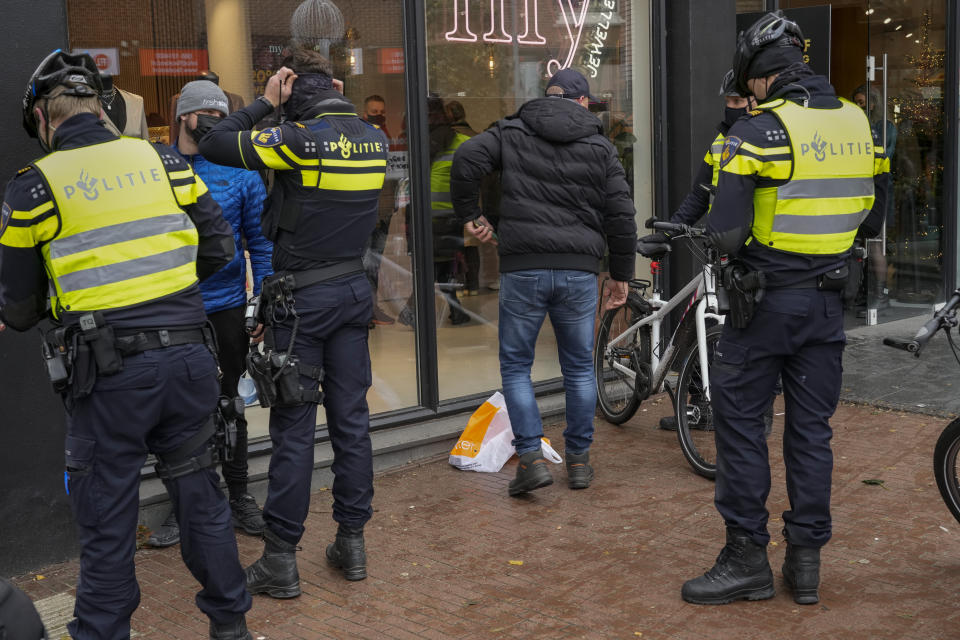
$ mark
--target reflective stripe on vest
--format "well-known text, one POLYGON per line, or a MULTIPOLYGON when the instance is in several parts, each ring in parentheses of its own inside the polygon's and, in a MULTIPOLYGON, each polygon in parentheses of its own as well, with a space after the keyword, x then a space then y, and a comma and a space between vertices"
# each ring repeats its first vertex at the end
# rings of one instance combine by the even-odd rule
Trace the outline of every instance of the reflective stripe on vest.
POLYGON ((122 138, 110 142, 53 153, 34 163, 48 183, 61 216, 61 229, 54 239, 41 248, 55 290, 50 299, 53 310, 87 311, 113 309, 142 303, 181 291, 195 284, 198 234, 193 222, 177 203, 170 180, 161 159, 150 143, 136 138, 122 138))
POLYGON ((755 193, 753 236, 765 245, 779 250, 803 254, 830 255, 844 253, 852 245, 857 229, 872 207, 874 199, 874 145, 869 124, 863 111, 848 101, 841 99, 841 109, 821 109, 805 108, 791 101, 784 101, 768 108, 782 123, 790 139, 793 167, 791 180, 776 189, 776 200, 755 193))
POLYGON ((470 138, 465 135, 457 132, 449 148, 431 164, 431 209, 438 214, 448 214, 453 212, 453 206, 450 193, 450 175, 453 158, 458 147, 470 138))

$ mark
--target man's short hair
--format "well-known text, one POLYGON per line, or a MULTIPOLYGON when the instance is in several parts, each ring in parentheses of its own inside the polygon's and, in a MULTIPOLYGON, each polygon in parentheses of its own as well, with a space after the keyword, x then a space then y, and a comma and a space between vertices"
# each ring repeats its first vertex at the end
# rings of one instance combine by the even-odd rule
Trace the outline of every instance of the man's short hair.
POLYGON ((62 95, 68 88, 62 85, 56 87, 47 95, 37 101, 37 106, 45 110, 47 119, 51 123, 60 121, 82 113, 91 113, 99 117, 101 113, 101 105, 99 97, 95 96, 80 97, 69 95, 62 95))
POLYGON ((371 102, 382 102, 385 106, 386 102, 385 99, 381 96, 377 94, 374 94, 369 96, 364 99, 364 106, 371 102))
POLYGON ((458 101, 451 101, 446 104, 446 108, 448 115, 453 122, 459 122, 465 120, 465 110, 462 104, 458 101))
POLYGON ((300 47, 296 49, 282 61, 282 65, 291 69, 297 74, 304 73, 315 73, 322 74, 332 77, 333 72, 331 62, 324 56, 315 50, 300 47))

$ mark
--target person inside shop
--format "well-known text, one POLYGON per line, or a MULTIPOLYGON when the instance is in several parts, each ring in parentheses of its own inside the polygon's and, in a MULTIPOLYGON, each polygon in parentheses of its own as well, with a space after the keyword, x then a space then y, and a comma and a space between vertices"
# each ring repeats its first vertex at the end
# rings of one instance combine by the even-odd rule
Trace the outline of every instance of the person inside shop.
MULTIPOLYGON (((852 95, 853 102, 865 111, 870 122, 875 144, 883 146, 886 156, 892 163, 897 141, 897 126, 885 117, 885 110, 879 91, 865 84, 856 88, 852 95), (884 147, 883 134, 885 130, 886 142, 884 147)), ((868 267, 872 276, 872 291, 867 292, 871 308, 884 309, 889 307, 889 290, 887 285, 888 265, 881 241, 863 242, 866 246, 868 267)), ((885 218, 888 230, 892 230, 894 222, 894 203, 892 197, 887 200, 885 218)), ((857 312, 858 317, 866 317, 866 309, 857 312)))
POLYGON ((361 117, 366 121, 379 127, 384 133, 389 141, 393 139, 388 130, 386 124, 386 102, 384 98, 378 94, 374 94, 364 98, 364 111, 361 117))
POLYGON ((831 84, 803 62, 804 38, 799 27, 778 11, 766 14, 740 35, 733 63, 738 93, 768 103, 735 122, 723 143, 716 195, 707 218, 707 232, 718 249, 730 257, 730 278, 744 284, 729 291, 739 312, 726 320, 710 372, 717 456, 715 503, 726 528, 726 541, 712 569, 682 585, 681 598, 694 604, 724 604, 737 600, 762 600, 775 596, 773 576, 767 554, 769 513, 766 506, 772 480, 763 417, 779 375, 782 379, 785 404, 783 447, 789 509, 782 514, 786 551, 781 575, 798 605, 819 602, 820 550, 831 538, 830 492, 833 462, 830 419, 839 401, 844 337, 841 293, 846 285, 848 255, 860 226, 870 237, 878 233, 885 205, 889 165, 882 148, 873 144, 869 124, 855 105, 838 99, 831 84))
POLYGON ((201 586, 195 604, 208 617, 211 640, 252 640, 244 619, 251 605, 230 520, 230 509, 212 466, 221 452, 213 439, 219 427, 214 415, 219 395, 214 340, 207 329, 199 283, 230 262, 234 255, 233 233, 206 187, 186 161, 170 147, 128 137, 118 137, 103 126, 99 75, 92 57, 55 50, 41 62, 28 83, 22 110, 24 127, 48 154, 19 172, 7 185, 0 217, 0 321, 21 332, 50 317, 54 324, 43 338, 43 354, 54 389, 60 393, 66 407, 65 482, 77 526, 81 562, 73 620, 66 626, 71 638, 130 638, 130 618, 141 600, 134 563, 141 471, 150 452, 157 457, 156 471, 166 487, 182 527, 181 557, 201 586), (89 267, 94 252, 98 268, 89 267))
MULTIPOLYGON (((208 80, 196 80, 186 84, 179 94, 176 115, 181 125, 175 148, 191 165, 210 190, 210 194, 219 205, 234 234, 235 254, 231 262, 200 285, 206 314, 216 333, 221 379, 221 395, 232 398, 238 395, 237 385, 246 368, 249 338, 244 326, 244 313, 247 301, 245 247, 249 255, 253 273, 253 296, 259 296, 262 279, 271 274, 272 243, 262 235, 260 220, 266 195, 262 180, 257 172, 211 163, 200 154, 197 145, 202 136, 229 113, 228 98, 218 86, 208 80)), ((263 535, 264 527, 261 510, 248 491, 247 421, 241 416, 237 418, 236 446, 231 460, 222 460, 222 472, 228 491, 233 526, 250 535, 263 535)), ((180 540, 180 532, 175 513, 173 509, 160 527, 151 533, 147 544, 156 547, 172 546, 180 540)))
POLYGON ((360 259, 377 220, 377 208, 386 170, 387 140, 383 131, 359 118, 352 103, 334 88, 331 63, 315 50, 299 48, 284 60, 284 66, 269 79, 264 95, 221 121, 200 140, 199 152, 211 162, 257 170, 276 169, 276 180, 263 221, 265 235, 274 242, 273 266, 276 273, 263 281, 262 316, 269 325, 264 341, 267 357, 248 357, 248 369, 256 382, 261 402, 271 397, 270 418, 271 455, 267 498, 263 509, 265 547, 261 558, 246 569, 248 590, 278 598, 294 598, 301 593, 296 557, 309 507, 318 403, 323 403, 334 452, 333 519, 339 524, 334 542, 326 548, 326 560, 350 581, 367 578, 364 527, 372 516, 373 465, 366 394, 372 382, 367 327, 372 314, 371 290, 360 259), (279 126, 253 132, 253 125, 282 105, 288 120, 279 126))
MULTIPOLYGON (((377 224, 369 239, 369 245, 364 253, 365 270, 371 286, 374 305, 370 327, 393 324, 395 319, 378 304, 379 276, 382 259, 389 233, 389 229, 394 211, 394 193, 396 185, 387 180, 380 196, 377 224)), ((382 96, 375 94, 365 98, 362 119, 380 128, 389 140, 393 139, 386 128, 386 102, 382 96)))
MULTIPOLYGON (((462 291, 463 295, 474 296, 479 295, 480 265, 480 241, 464 227, 463 232, 464 245, 463 249, 464 261, 464 287, 462 291)), ((445 106, 446 114, 454 131, 468 138, 475 136, 478 132, 473 129, 467 121, 464 107, 459 101, 453 100, 447 102, 445 106)))
MULTIPOLYGON (((181 123, 180 119, 176 114, 179 97, 179 92, 171 97, 168 113, 170 114, 168 120, 169 124, 169 137, 171 144, 180 139, 180 129, 181 123)), ((227 96, 229 112, 230 114, 244 106, 244 98, 238 94, 223 90, 225 96, 227 96)), ((194 79, 208 81, 218 86, 220 85, 220 78, 218 74, 210 69, 200 71, 194 79)))
MULTIPOLYGON (((472 318, 465 310, 456 294, 463 287, 458 278, 458 262, 463 256, 463 223, 455 216, 450 191, 450 174, 454 153, 469 137, 454 130, 443 100, 439 95, 430 94, 427 101, 428 111, 429 145, 431 161, 430 183, 431 189, 431 224, 433 236, 434 283, 440 299, 446 304, 449 323, 453 326, 461 326, 469 324, 472 318)), ((413 317, 414 294, 412 292, 400 316, 404 324, 413 317)))
POLYGON ((464 141, 455 154, 451 178, 452 200, 461 223, 482 242, 494 242, 494 231, 478 203, 483 177, 499 169, 502 179, 498 247, 501 276, 499 303, 499 357, 503 391, 514 432, 513 444, 520 459, 516 475, 507 489, 509 496, 519 496, 554 483, 541 447, 543 426, 531 379, 537 340, 548 313, 556 338, 566 394, 567 427, 564 433, 567 480, 569 489, 587 489, 595 477, 588 453, 593 439, 597 392, 593 364, 593 341, 598 298, 598 277, 605 254, 609 254, 610 278, 603 284, 605 310, 624 305, 635 267, 637 241, 634 205, 614 145, 603 135, 600 120, 587 109, 593 97, 587 79, 576 70, 569 68, 558 71, 547 84, 544 97, 528 101, 516 112, 480 134, 464 141), (557 166, 564 167, 564 180, 557 180, 557 166))

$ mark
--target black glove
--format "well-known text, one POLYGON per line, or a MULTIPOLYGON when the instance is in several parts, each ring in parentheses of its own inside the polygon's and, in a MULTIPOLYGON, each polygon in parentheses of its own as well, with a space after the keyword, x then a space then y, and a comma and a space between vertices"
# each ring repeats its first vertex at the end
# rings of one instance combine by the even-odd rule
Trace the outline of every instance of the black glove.
POLYGON ((640 238, 638 242, 647 245, 654 245, 658 244, 669 243, 671 235, 664 231, 660 231, 640 238))

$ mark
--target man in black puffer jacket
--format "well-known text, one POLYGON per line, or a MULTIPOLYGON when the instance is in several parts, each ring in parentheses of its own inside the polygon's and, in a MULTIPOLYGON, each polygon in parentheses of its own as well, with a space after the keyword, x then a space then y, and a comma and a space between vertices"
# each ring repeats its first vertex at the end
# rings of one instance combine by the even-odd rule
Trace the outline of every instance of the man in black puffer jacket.
POLYGON ((569 488, 586 489, 594 476, 589 461, 596 397, 592 352, 599 274, 607 250, 611 279, 605 282, 605 308, 613 308, 626 302, 627 283, 634 275, 636 236, 635 211, 623 170, 612 144, 603 135, 599 120, 586 109, 591 99, 587 79, 575 70, 565 69, 556 73, 547 85, 546 97, 526 102, 518 112, 462 144, 455 154, 451 176, 451 195, 455 210, 470 232, 484 242, 497 241, 500 255, 499 354, 503 390, 515 437, 513 444, 521 459, 516 478, 510 483, 509 494, 515 496, 553 483, 541 450, 542 424, 530 376, 537 337, 547 312, 554 328, 566 393, 567 428, 564 433, 569 488), (502 195, 497 237, 478 205, 478 193, 483 176, 500 170, 502 195))

